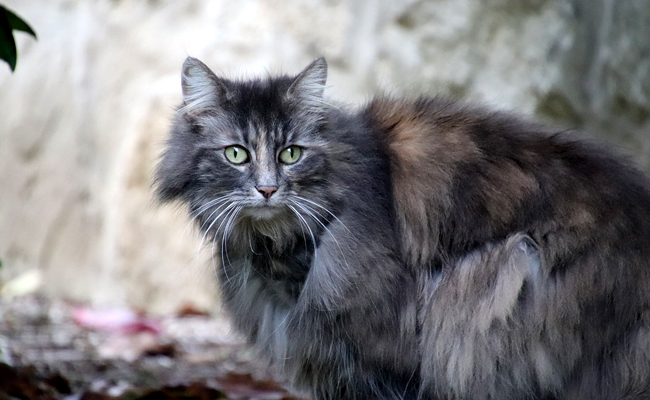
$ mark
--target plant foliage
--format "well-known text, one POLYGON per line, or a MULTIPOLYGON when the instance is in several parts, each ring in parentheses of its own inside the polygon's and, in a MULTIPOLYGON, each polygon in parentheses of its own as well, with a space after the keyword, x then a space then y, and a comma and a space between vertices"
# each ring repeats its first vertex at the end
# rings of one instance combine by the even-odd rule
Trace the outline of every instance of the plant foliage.
POLYGON ((36 38, 36 34, 30 26, 22 19, 2 5, 0 5, 0 58, 8 63, 12 71, 14 71, 17 63, 17 53, 15 41, 13 34, 14 30, 26 32, 36 38))

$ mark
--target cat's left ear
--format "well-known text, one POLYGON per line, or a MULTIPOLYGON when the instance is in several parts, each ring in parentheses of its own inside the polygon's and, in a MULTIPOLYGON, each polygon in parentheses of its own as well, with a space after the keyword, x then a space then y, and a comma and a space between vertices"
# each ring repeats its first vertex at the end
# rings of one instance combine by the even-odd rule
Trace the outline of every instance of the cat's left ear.
POLYGON ((297 101, 306 106, 320 108, 322 105, 323 94, 327 78, 327 63, 324 57, 319 57, 311 63, 296 77, 287 91, 286 96, 289 101, 297 101))

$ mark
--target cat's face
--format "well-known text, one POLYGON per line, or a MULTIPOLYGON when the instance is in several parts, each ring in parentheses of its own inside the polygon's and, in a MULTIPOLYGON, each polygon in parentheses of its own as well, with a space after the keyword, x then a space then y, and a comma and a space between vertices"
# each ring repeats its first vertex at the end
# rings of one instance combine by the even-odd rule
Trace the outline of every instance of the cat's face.
POLYGON ((299 129, 282 115, 272 113, 263 117, 249 115, 237 122, 223 116, 204 120, 201 129, 203 153, 199 160, 197 168, 206 190, 215 194, 215 199, 223 199, 225 203, 230 202, 237 208, 241 207, 240 214, 255 219, 271 219, 295 208, 305 207, 305 201, 318 196, 318 192, 323 190, 322 184, 326 179, 328 163, 327 148, 313 130, 318 128, 303 123, 303 129, 299 129))
POLYGON ((321 100, 328 67, 323 59, 316 60, 295 78, 283 77, 274 79, 235 82, 216 77, 203 63, 190 58, 184 64, 182 77, 184 104, 179 110, 174 130, 158 172, 159 192, 163 199, 181 197, 188 201, 198 220, 212 225, 215 232, 229 220, 244 219, 265 224, 274 221, 287 221, 289 216, 306 225, 309 219, 325 219, 331 193, 329 182, 331 143, 320 135, 325 109, 321 100))

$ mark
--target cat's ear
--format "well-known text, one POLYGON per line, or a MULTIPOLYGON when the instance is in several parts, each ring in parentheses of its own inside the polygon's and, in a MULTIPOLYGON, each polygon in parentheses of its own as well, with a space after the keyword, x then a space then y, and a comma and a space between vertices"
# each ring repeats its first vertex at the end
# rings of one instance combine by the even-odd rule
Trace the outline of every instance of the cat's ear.
POLYGON ((219 109, 222 102, 230 97, 226 86, 223 80, 219 78, 203 63, 197 59, 188 56, 183 65, 181 78, 183 99, 183 105, 178 111, 187 116, 196 116, 211 111, 215 111, 219 109))
POLYGON ((314 107, 318 108, 322 107, 323 94, 327 78, 327 63, 324 57, 319 57, 307 66, 294 80, 288 90, 286 95, 288 100, 293 101, 297 101, 309 107, 314 107))

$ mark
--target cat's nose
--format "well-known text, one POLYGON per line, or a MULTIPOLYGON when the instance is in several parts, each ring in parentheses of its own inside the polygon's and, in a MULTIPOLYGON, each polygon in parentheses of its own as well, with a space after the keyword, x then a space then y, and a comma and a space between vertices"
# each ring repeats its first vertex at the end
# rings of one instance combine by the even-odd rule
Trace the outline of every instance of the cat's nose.
POLYGON ((273 186, 266 186, 262 187, 257 187, 258 192, 262 194, 265 199, 269 199, 276 191, 277 193, 278 188, 273 186))

